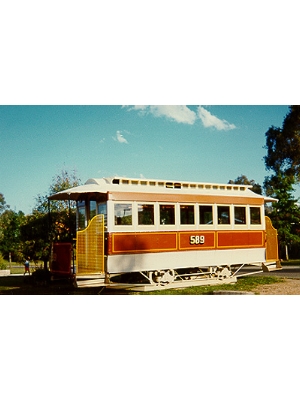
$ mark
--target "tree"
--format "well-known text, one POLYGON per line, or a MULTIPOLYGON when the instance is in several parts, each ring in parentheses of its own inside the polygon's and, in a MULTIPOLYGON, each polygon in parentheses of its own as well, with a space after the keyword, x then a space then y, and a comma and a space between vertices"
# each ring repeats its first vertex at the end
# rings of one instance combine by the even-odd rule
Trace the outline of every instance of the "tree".
POLYGON ((76 202, 69 203, 64 201, 54 201, 48 202, 48 196, 75 186, 80 185, 80 180, 76 175, 75 171, 69 172, 62 169, 61 174, 54 176, 52 183, 47 194, 37 196, 36 201, 36 206, 31 215, 26 217, 26 221, 21 228, 21 232, 24 245, 24 253, 34 259, 39 259, 44 261, 44 266, 47 267, 47 262, 49 259, 51 247, 51 242, 55 240, 66 241, 70 241, 75 234, 76 224, 76 202))
MULTIPOLYGON (((48 197, 54 194, 67 189, 81 185, 81 180, 77 176, 75 170, 68 172, 67 170, 63 169, 60 174, 55 175, 52 179, 52 182, 47 193, 42 195, 42 194, 37 195, 36 199, 36 203, 35 210, 42 213, 48 213, 49 209, 48 197)), ((69 205, 68 201, 51 201, 50 206, 50 212, 59 212, 64 211, 69 209, 69 205)), ((71 209, 74 209, 76 205, 76 202, 70 202, 71 209)))
POLYGON ((294 185, 300 182, 300 106, 289 106, 289 112, 282 123, 282 128, 271 126, 266 133, 266 146, 267 154, 265 160, 266 169, 274 173, 270 176, 265 178, 264 187, 267 195, 272 196, 278 199, 278 203, 274 203, 270 212, 270 216, 275 227, 278 231, 279 241, 286 250, 286 256, 288 259, 288 246, 293 243, 300 243, 299 231, 300 223, 300 215, 297 200, 292 195, 294 185))
POLYGON ((266 133, 266 144, 267 154, 264 159, 267 170, 273 171, 276 175, 280 173, 287 176, 294 176, 296 182, 300 182, 300 106, 289 106, 289 112, 286 116, 283 123, 282 128, 272 126, 266 133))
POLYGON ((17 213, 10 209, 6 209, 0 216, 0 251, 7 260, 9 257, 9 253, 13 253, 12 254, 15 260, 19 260, 22 256, 21 251, 21 242, 20 227, 23 222, 25 217, 23 212, 21 210, 17 213))
POLYGON ((10 209, 9 205, 7 205, 3 194, 0 193, 0 251, 5 258, 9 259, 11 255, 15 261, 20 261, 22 258, 22 253, 20 231, 20 227, 24 220, 24 214, 21 210, 17 213, 10 209))
POLYGON ((49 258, 50 251, 49 236, 49 232, 48 215, 44 214, 34 211, 32 215, 27 215, 23 224, 21 228, 22 249, 23 253, 26 257, 30 257, 33 261, 42 260, 46 264, 49 258))
POLYGON ((8 207, 10 206, 6 205, 6 202, 3 194, 1 192, 0 194, 0 215, 6 208, 10 208, 8 207))
POLYGON ((253 180, 249 180, 246 175, 242 175, 238 177, 233 181, 234 180, 229 180, 228 184, 236 184, 251 185, 252 187, 252 191, 258 194, 262 194, 262 189, 261 185, 257 183, 253 180))
POLYGON ((285 255, 287 260, 289 258, 288 251, 289 246, 300 243, 300 210, 296 200, 292 194, 294 190, 293 186, 294 182, 294 177, 280 174, 265 178, 264 186, 266 194, 275 198, 279 201, 272 204, 272 208, 269 212, 269 216, 272 220, 274 226, 278 232, 278 236, 281 247, 285 249, 285 255))

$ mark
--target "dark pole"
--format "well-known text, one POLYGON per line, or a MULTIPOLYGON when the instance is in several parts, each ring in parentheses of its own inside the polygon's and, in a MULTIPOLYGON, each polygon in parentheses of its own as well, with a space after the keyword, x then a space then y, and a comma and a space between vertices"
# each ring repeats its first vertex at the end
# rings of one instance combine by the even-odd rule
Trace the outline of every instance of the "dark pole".
MULTIPOLYGON (((51 240, 51 234, 52 226, 51 215, 50 200, 48 197, 48 239, 50 247, 50 255, 52 251, 51 249, 52 245, 51 240)), ((48 261, 44 262, 44 269, 48 270, 47 269, 47 262, 48 261)))
POLYGON ((69 198, 68 196, 68 210, 69 226, 69 240, 72 241, 72 229, 71 212, 70 195, 71 194, 68 194, 69 198))
POLYGON ((71 243, 72 255, 72 268, 71 268, 73 275, 75 272, 75 266, 74 251, 74 247, 72 231, 73 230, 71 214, 71 208, 70 197, 70 193, 69 196, 68 200, 69 224, 69 239, 71 243))
POLYGON ((51 239, 51 214, 50 203, 50 199, 48 199, 48 238, 50 242, 51 239))

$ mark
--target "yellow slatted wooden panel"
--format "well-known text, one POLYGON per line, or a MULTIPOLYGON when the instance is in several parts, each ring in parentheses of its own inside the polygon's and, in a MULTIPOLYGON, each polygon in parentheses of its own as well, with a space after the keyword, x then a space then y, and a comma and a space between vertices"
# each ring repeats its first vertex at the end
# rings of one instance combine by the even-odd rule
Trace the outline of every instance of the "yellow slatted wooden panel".
POLYGON ((77 275, 83 275, 104 273, 104 215, 100 214, 94 217, 90 222, 87 228, 81 231, 77 231, 76 246, 76 271, 77 275))
POLYGON ((269 217, 265 217, 266 223, 266 261, 270 262, 273 261, 277 261, 278 259, 278 248, 277 231, 273 226, 271 221, 269 217))

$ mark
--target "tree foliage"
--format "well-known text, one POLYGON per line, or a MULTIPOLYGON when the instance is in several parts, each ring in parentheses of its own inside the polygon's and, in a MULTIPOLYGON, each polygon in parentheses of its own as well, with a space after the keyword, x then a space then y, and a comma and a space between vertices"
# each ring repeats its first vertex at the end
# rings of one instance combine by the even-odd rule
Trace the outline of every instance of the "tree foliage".
POLYGON ((4 259, 1 253, 0 254, 0 270, 8 268, 7 267, 7 263, 4 259))
POLYGON ((7 260, 10 252, 17 261, 21 256, 22 249, 21 242, 21 236, 20 227, 24 221, 25 216, 21 210, 17 214, 14 210, 7 209, 0 215, 0 251, 7 260))
POLYGON ((272 208, 269 212, 271 218, 274 226, 278 231, 279 242, 286 247, 290 244, 300 242, 300 214, 297 199, 293 198, 294 185, 300 182, 300 106, 290 106, 289 111, 284 120, 281 128, 277 127, 271 126, 266 133, 266 146, 267 154, 265 157, 266 170, 272 171, 272 175, 265 178, 264 184, 264 188, 267 195, 278 199, 278 203, 273 203, 272 208))
MULTIPOLYGON (((35 211, 43 213, 47 213, 49 211, 48 208, 50 206, 50 212, 59 212, 68 210, 69 206, 68 201, 51 201, 50 205, 48 201, 48 197, 54 194, 67 189, 77 186, 81 185, 81 180, 77 177, 75 169, 70 172, 64 169, 60 173, 56 175, 52 178, 52 182, 49 188, 47 193, 37 195, 36 202, 35 211)), ((75 208, 76 204, 75 202, 71 202, 71 208, 75 208)))
POLYGON ((249 180, 246 175, 241 175, 234 180, 229 180, 228 184, 236 184, 251 185, 252 187, 252 191, 258 194, 262 194, 262 189, 261 185, 257 183, 253 180, 249 180))
POLYGON ((23 220, 24 214, 21 212, 17 213, 10 209, 9 205, 6 203, 4 195, 0 192, 0 251, 5 258, 8 259, 10 253, 17 259, 20 253, 20 226, 23 220))
POLYGON ((7 206, 4 196, 1 192, 0 194, 0 214, 7 208, 9 208, 9 206, 7 206))
POLYGON ((42 260, 46 262, 48 260, 50 248, 49 245, 49 230, 48 215, 40 213, 35 211, 32 215, 26 215, 24 224, 21 227, 21 236, 23 244, 23 252, 26 257, 29 257, 33 260, 42 260))
POLYGON ((12 211, 6 203, 4 195, 0 192, 0 251, 7 260, 10 252, 14 261, 22 261, 25 257, 29 257, 34 260, 44 260, 45 263, 49 258, 50 252, 50 242, 53 240, 62 240, 60 241, 72 240, 73 235, 75 235, 76 219, 75 202, 71 203, 60 201, 52 201, 48 209, 48 196, 80 184, 80 180, 76 175, 75 171, 62 170, 61 173, 53 177, 52 182, 47 193, 43 195, 38 195, 36 199, 36 205, 31 215, 25 216, 23 212, 19 211, 18 213, 12 211))
POLYGON ((76 175, 75 171, 69 172, 63 169, 60 174, 54 177, 47 193, 43 195, 38 195, 36 199, 36 206, 32 214, 26 217, 26 221, 21 228, 22 239, 24 243, 24 253, 34 259, 38 259, 43 260, 45 264, 49 258, 51 242, 55 240, 66 241, 70 241, 75 234, 76 222, 76 212, 75 208, 76 204, 74 202, 70 204, 64 201, 52 201, 48 204, 48 196, 75 186, 80 185, 80 180, 76 175))
POLYGON ((273 203, 272 208, 269 214, 274 226, 278 231, 279 240, 282 245, 287 245, 300 242, 299 232, 300 234, 300 210, 297 204, 297 199, 294 198, 292 193, 294 190, 293 185, 295 180, 290 176, 278 174, 265 179, 265 186, 266 194, 278 199, 278 202, 273 203))
POLYGON ((281 173, 281 176, 287 175, 294 176, 296 181, 300 181, 300 106, 290 106, 289 111, 284 120, 282 128, 272 126, 266 133, 266 144, 267 154, 265 157, 265 163, 267 170, 273 171, 275 175, 281 173))

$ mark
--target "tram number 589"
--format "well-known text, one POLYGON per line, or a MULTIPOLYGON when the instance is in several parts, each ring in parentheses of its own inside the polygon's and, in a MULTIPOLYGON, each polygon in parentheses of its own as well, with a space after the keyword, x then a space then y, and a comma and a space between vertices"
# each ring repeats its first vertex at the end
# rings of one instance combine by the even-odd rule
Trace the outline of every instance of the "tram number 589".
POLYGON ((203 244, 205 243, 205 236, 203 235, 200 236, 198 235, 194 236, 190 236, 190 245, 194 245, 203 244))

